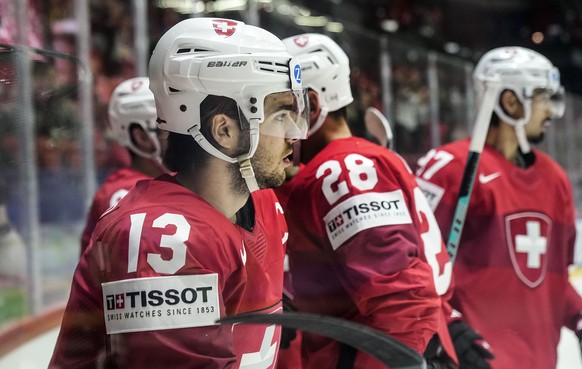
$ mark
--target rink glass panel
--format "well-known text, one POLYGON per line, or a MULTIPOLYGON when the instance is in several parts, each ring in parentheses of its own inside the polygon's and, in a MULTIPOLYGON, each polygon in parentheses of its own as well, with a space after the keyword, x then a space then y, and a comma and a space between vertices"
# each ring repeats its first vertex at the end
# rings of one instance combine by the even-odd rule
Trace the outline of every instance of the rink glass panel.
POLYGON ((93 170, 83 159, 80 135, 81 127, 78 111, 77 61, 74 56, 59 56, 47 50, 39 50, 3 45, 0 49, 0 123, 0 195, 13 231, 0 239, 0 256, 2 260, 0 274, 0 326, 32 313, 37 313, 46 307, 62 302, 67 295, 71 277, 79 254, 78 237, 85 217, 86 197, 84 182, 85 176, 93 170))

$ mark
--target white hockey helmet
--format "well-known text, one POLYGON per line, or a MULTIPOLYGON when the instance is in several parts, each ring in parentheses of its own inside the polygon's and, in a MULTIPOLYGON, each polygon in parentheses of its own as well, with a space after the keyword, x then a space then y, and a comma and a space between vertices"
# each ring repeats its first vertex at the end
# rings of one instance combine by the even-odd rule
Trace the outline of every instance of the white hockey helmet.
POLYGON ((350 67, 348 57, 335 41, 323 34, 306 33, 286 38, 283 41, 290 53, 297 58, 303 73, 303 87, 313 89, 318 94, 322 111, 316 122, 309 130, 309 135, 320 128, 329 111, 336 111, 350 104, 353 100, 350 82, 350 67))
MULTIPOLYGON (((150 88, 155 95, 159 128, 182 134, 190 134, 209 154, 232 163, 245 161, 253 155, 258 145, 259 125, 265 121, 264 102, 266 96, 273 93, 289 91, 296 93, 295 103, 298 114, 292 122, 294 127, 284 133, 286 138, 301 139, 306 137, 309 122, 303 114, 307 114, 304 91, 301 85, 301 68, 288 52, 280 39, 266 30, 234 20, 217 18, 191 18, 179 22, 162 36, 154 49, 149 65, 150 88), (231 158, 210 144, 200 132, 201 117, 200 104, 209 95, 224 96, 234 100, 250 124, 251 146, 248 153, 238 158, 231 158)), ((261 132, 267 134, 261 126, 261 132)))
POLYGON ((494 111, 502 120, 514 126, 518 134, 521 150, 528 153, 529 147, 524 131, 524 127, 531 117, 531 100, 535 90, 540 89, 546 90, 551 96, 552 108, 552 119, 562 118, 565 109, 564 90, 560 83, 560 74, 558 69, 543 55, 535 51, 521 47, 500 47, 487 52, 479 61, 474 70, 473 77, 478 100, 482 100, 485 91, 486 81, 496 77, 500 79, 501 83, 499 91, 510 90, 514 92, 524 107, 524 117, 517 119, 510 117, 501 106, 498 98, 495 103, 494 111))
POLYGON ((153 92, 149 90, 149 79, 146 77, 138 77, 126 80, 119 84, 114 90, 111 96, 108 107, 108 111, 110 126, 110 130, 114 138, 122 145, 126 147, 139 156, 161 160, 160 155, 160 143, 156 131, 157 127, 156 120, 157 116, 153 92), (149 153, 142 150, 135 145, 131 139, 130 128, 131 124, 137 124, 146 132, 156 148, 155 152, 149 153))

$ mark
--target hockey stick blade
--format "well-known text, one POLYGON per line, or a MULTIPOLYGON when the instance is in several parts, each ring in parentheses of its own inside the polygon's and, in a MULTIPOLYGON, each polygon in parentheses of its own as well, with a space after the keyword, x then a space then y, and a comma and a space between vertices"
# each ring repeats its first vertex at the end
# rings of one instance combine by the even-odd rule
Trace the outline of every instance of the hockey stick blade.
POLYGON ((391 369, 426 369, 426 364, 422 356, 409 347, 381 332, 368 327, 345 320, 327 316, 313 314, 290 312, 286 312, 279 314, 266 314, 254 313, 242 314, 217 320, 217 323, 236 324, 274 324, 313 333, 334 339, 372 356, 391 369))
POLYGON ((364 119, 365 125, 368 132, 383 146, 388 148, 392 148, 393 140, 393 133, 390 124, 388 120, 383 113, 374 107, 368 107, 365 112, 364 119))
POLYGON ((455 211, 453 217, 446 247, 450 257, 451 263, 454 263, 458 250, 460 240, 465 221, 480 156, 484 146, 491 117, 495 104, 495 100, 501 84, 500 79, 492 79, 486 82, 486 89, 482 104, 479 110, 471 138, 467 162, 465 166, 457 200, 455 211))

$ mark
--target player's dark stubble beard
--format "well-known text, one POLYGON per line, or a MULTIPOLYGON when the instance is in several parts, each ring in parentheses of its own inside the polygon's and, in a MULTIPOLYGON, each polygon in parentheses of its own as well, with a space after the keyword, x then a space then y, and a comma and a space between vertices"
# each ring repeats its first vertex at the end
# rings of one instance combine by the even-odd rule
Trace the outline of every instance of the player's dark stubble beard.
MULTIPOLYGON (((278 173, 268 170, 269 166, 277 160, 275 153, 261 146, 259 137, 259 144, 257 149, 251 160, 252 166, 257 183, 260 189, 273 188, 280 186, 285 180, 285 172, 278 173)), ((242 195, 248 194, 249 192, 246 182, 242 176, 239 163, 232 163, 229 168, 233 192, 242 195)), ((239 146, 242 149, 237 153, 237 157, 244 154, 248 153, 250 145, 250 137, 248 129, 244 129, 241 133, 241 140, 239 146)))
POLYGON ((269 149, 266 145, 261 145, 260 142, 255 154, 251 160, 255 172, 255 176, 258 184, 261 189, 268 188, 274 188, 280 186, 285 180, 286 174, 284 170, 277 172, 273 169, 274 164, 278 168, 280 167, 276 164, 282 160, 282 155, 285 153, 276 153, 269 149))
POLYGON ((541 143, 544 139, 545 138, 545 134, 546 133, 542 132, 535 136, 528 136, 527 138, 529 142, 533 144, 537 144, 541 143))

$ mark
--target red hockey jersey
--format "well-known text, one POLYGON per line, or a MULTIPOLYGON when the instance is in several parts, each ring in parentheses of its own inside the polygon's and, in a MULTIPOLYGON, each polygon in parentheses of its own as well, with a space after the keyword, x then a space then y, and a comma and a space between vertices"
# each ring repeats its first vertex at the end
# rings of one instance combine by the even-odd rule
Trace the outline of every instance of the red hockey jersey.
POLYGON ((99 218, 106 210, 115 205, 122 199, 135 184, 138 180, 150 178, 142 172, 140 172, 127 167, 118 169, 112 172, 97 191, 94 196, 92 204, 88 214, 86 224, 81 237, 81 255, 85 250, 89 243, 92 233, 99 218))
MULTIPOLYGON (((535 163, 527 169, 519 168, 507 160, 491 146, 486 145, 482 153, 454 267, 455 291, 452 304, 472 327, 479 331, 492 347, 496 358, 491 362, 494 369, 520 368, 535 369, 555 368, 557 358, 557 347, 562 326, 572 326, 575 315, 582 310, 582 300, 568 282, 568 265, 572 262, 575 237, 574 210, 571 186, 565 173, 551 158, 542 152, 535 150, 535 163)), ((470 141, 466 138, 431 151, 419 160, 418 181, 432 205, 444 236, 448 237, 470 141)))
MULTIPOLYGON (((301 311, 329 315, 353 321, 390 334, 422 354, 431 338, 438 330, 448 338, 442 310, 442 301, 434 286, 446 294, 450 281, 450 272, 446 275, 445 268, 448 258, 437 224, 411 172, 401 158, 390 151, 360 138, 353 137, 333 141, 307 164, 299 172, 286 186, 287 202, 284 206, 289 227, 288 251, 296 304, 301 311)), ((305 369, 336 368, 342 346, 330 339, 303 332, 303 363, 305 369)), ((355 368, 385 368, 381 364, 359 352, 355 360, 355 368)))
POLYGON ((87 251, 83 255, 75 272, 71 292, 50 368, 85 368, 106 357, 120 368, 242 368, 274 368, 279 345, 280 327, 260 325, 216 325, 215 321, 221 317, 248 312, 275 313, 281 310, 284 246, 287 231, 283 215, 272 190, 264 190, 253 193, 254 217, 252 231, 234 225, 221 213, 195 194, 181 186, 168 174, 155 179, 140 181, 118 205, 103 216, 98 223, 87 251))

